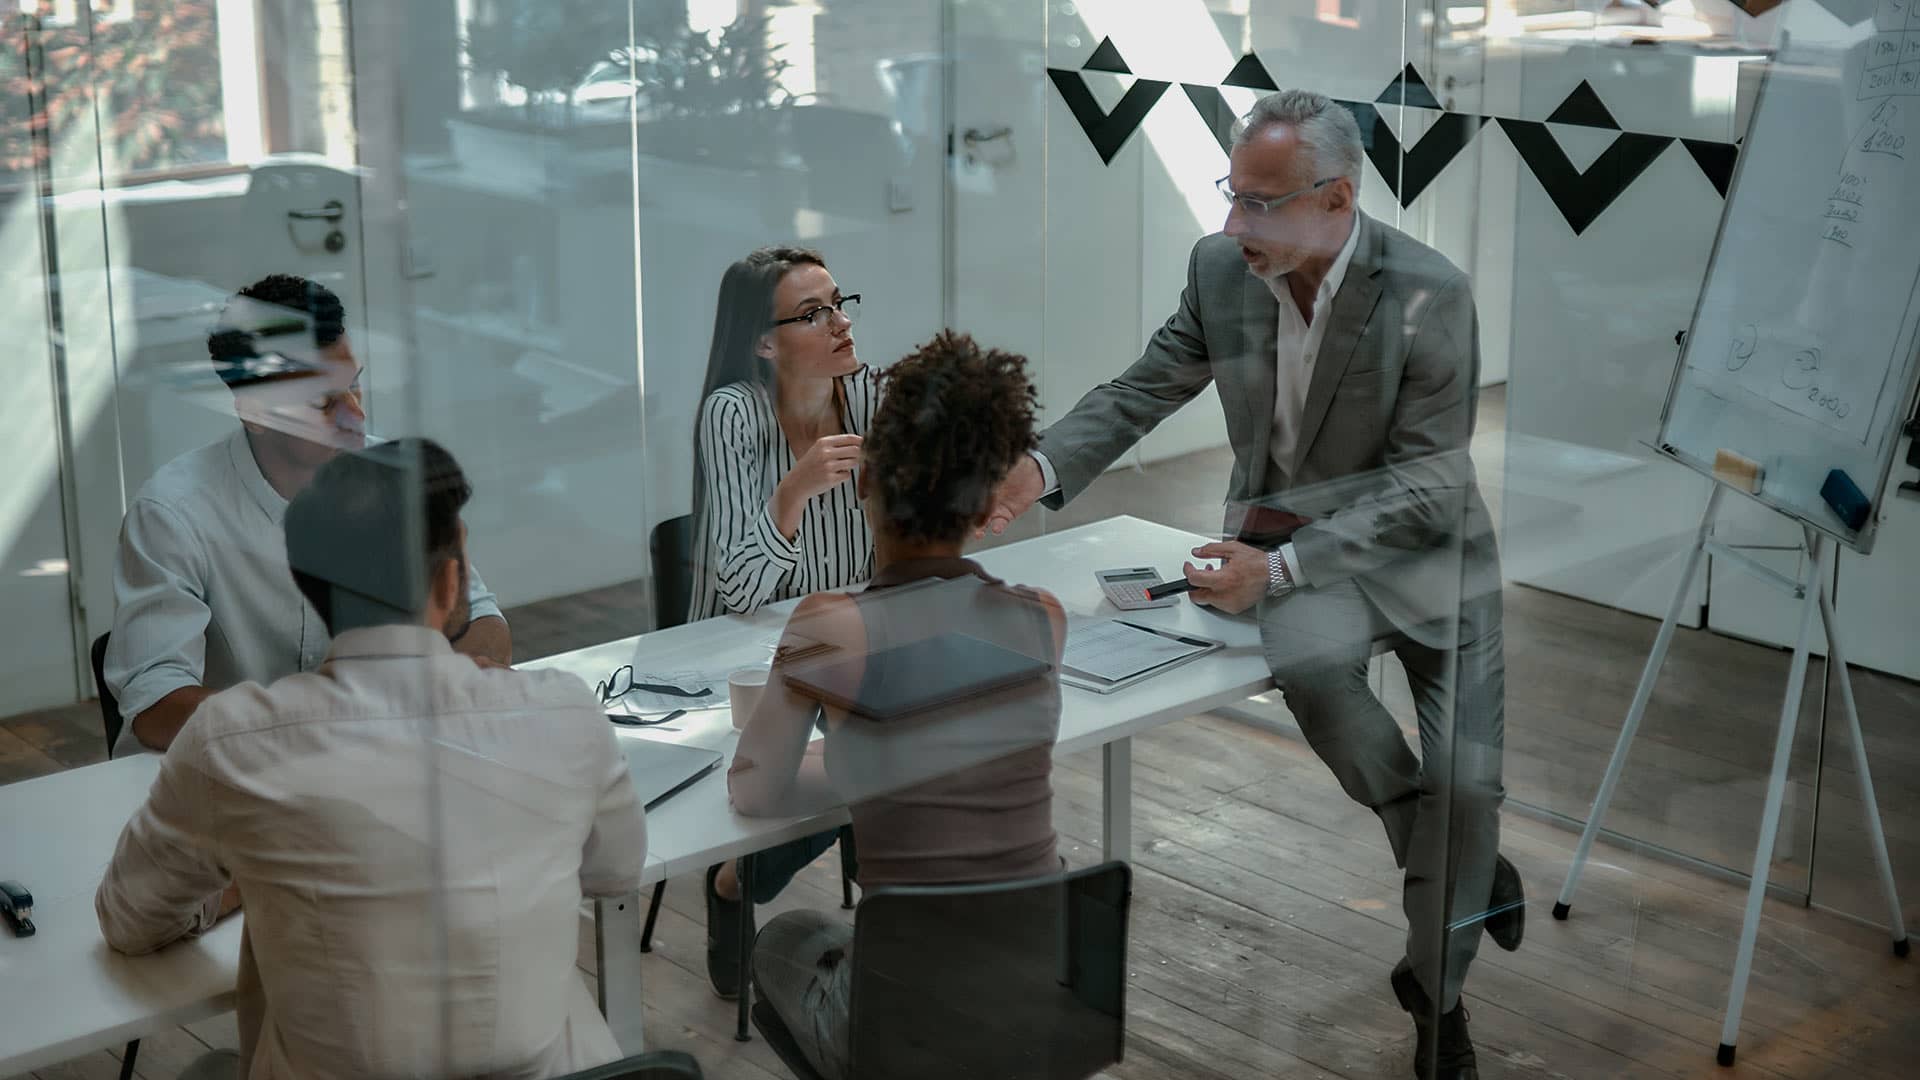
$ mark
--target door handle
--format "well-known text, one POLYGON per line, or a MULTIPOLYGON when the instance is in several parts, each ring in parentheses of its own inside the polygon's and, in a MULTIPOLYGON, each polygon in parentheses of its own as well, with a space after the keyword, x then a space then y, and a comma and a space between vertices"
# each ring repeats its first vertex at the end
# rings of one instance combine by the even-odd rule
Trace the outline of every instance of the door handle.
POLYGON ((301 221, 308 220, 323 220, 329 222, 339 222, 344 216, 344 206, 340 200, 329 200, 321 209, 289 210, 286 215, 289 220, 301 221))

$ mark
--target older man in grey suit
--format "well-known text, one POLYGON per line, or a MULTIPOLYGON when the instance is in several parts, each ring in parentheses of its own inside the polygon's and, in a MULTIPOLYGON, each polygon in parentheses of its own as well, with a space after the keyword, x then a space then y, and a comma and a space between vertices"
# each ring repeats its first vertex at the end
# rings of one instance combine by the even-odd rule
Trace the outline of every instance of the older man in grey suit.
POLYGON ((1195 244, 1178 308, 1123 375, 1094 389, 1042 436, 1039 450, 1002 485, 988 526, 996 532, 1038 500, 1054 508, 1073 498, 1154 426, 1217 380, 1235 462, 1231 479, 1229 540, 1193 550, 1219 569, 1186 568, 1194 599, 1232 613, 1257 607, 1268 662, 1301 729, 1351 797, 1378 813, 1405 878, 1408 949, 1390 981, 1417 1029, 1416 1076, 1466 1080, 1478 1076, 1459 991, 1483 926, 1506 949, 1519 945, 1523 899, 1517 873, 1497 854, 1504 688, 1498 560, 1469 457, 1479 365, 1475 311, 1466 276, 1435 251, 1357 211, 1363 144, 1352 115, 1320 94, 1288 90, 1262 99, 1236 128, 1223 190, 1231 205, 1224 230, 1195 244), (1405 667, 1420 719, 1421 755, 1416 759, 1393 718, 1366 686, 1367 660, 1376 647, 1392 648, 1405 667))

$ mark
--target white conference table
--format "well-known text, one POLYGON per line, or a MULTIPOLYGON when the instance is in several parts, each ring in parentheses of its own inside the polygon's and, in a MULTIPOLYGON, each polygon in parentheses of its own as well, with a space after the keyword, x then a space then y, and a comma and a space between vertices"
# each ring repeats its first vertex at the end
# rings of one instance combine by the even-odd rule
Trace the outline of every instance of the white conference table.
MULTIPOLYGON (((0 1018, 0 1077, 21 1073, 232 1010, 240 920, 229 920, 204 937, 142 957, 118 956, 100 938, 91 900, 122 827, 144 798, 160 759, 143 755, 0 787, 0 876, 21 880, 34 894, 39 935, 23 940, 0 934, 0 983, 16 989, 0 1018)), ((1226 648, 1112 695, 1064 686, 1056 756, 1103 748, 1103 847, 1106 858, 1126 858, 1131 846, 1130 738, 1153 727, 1263 692, 1273 685, 1252 619, 1227 617, 1184 601, 1172 607, 1125 613, 1129 620, 1226 642, 1226 648)), ((1201 536, 1123 516, 983 551, 975 557, 991 574, 1052 591, 1071 615, 1117 615, 1094 581, 1094 569, 1150 564, 1170 578, 1201 536)), ((750 818, 731 811, 722 768, 650 811, 644 886, 846 822, 844 809, 804 818, 750 818)), ((730 616, 608 642, 520 666, 571 671, 592 685, 644 651, 642 671, 713 670, 766 662, 792 601, 746 616, 730 616)), ((643 893, 596 902, 602 1006, 624 1052, 641 1051, 640 941, 643 893)), ((621 738, 675 741, 731 753, 738 738, 726 709, 692 711, 669 725, 677 730, 617 728, 621 738)))

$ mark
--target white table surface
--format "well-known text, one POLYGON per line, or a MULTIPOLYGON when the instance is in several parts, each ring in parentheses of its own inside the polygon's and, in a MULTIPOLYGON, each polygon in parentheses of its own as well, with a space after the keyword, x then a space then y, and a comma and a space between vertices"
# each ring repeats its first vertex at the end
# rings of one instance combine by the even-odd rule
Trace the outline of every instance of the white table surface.
MULTIPOLYGON (((160 759, 148 754, 0 787, 0 877, 21 880, 34 894, 39 932, 33 939, 0 936, 0 983, 10 988, 8 1006, 0 1012, 0 1077, 63 1061, 135 1038, 231 1010, 239 942, 239 920, 226 922, 201 940, 180 943, 147 957, 119 957, 100 938, 92 898, 121 829, 149 790, 160 759)), ((1107 747, 1108 857, 1126 857, 1130 802, 1125 739, 1163 723, 1271 689, 1271 677, 1251 618, 1230 618, 1183 601, 1173 607, 1125 613, 1129 620, 1226 642, 1227 648, 1110 696, 1063 685, 1058 755, 1107 747)), ((1207 538, 1124 516, 1007 545, 977 555, 983 567, 1011 582, 1052 590, 1071 615, 1120 615, 1101 595, 1093 570, 1151 564, 1167 578, 1176 574, 1189 549, 1207 538)), ((845 822, 844 809, 807 818, 748 818, 731 812, 722 769, 713 772, 648 814, 647 884, 845 822)), ((633 661, 644 639, 642 670, 718 669, 764 662, 793 602, 772 606, 748 618, 735 615, 627 638, 520 665, 572 671, 590 684, 633 661)), ((725 752, 729 757, 738 738, 726 708, 695 711, 673 722, 674 730, 618 729, 622 739, 667 739, 725 752)), ((638 1003, 620 1002, 615 1032, 633 1031, 637 1040, 638 1003)), ((619 960, 638 966, 638 950, 619 949, 619 960)))
POLYGON ((7 988, 0 1014, 0 1076, 10 1076, 60 1062, 155 1032, 215 1016, 233 1009, 241 925, 232 918, 198 940, 180 943, 145 957, 126 957, 112 951, 101 937, 92 899, 124 824, 144 801, 160 763, 159 756, 144 754, 0 787, 0 878, 17 880, 33 894, 36 935, 19 940, 0 930, 0 985, 7 988))

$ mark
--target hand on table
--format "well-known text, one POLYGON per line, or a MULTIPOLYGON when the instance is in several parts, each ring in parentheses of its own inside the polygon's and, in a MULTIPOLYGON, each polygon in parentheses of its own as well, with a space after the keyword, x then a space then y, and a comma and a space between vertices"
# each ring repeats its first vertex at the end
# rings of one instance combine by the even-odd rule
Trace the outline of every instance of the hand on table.
POLYGON ((1210 570, 1198 567, 1191 563, 1183 564, 1184 576, 1195 587, 1189 594, 1195 603, 1203 603, 1231 614, 1237 614, 1254 606, 1266 594, 1269 584, 1267 557, 1264 551, 1243 543, 1228 541, 1205 544, 1191 551, 1196 558, 1219 560, 1219 568, 1210 570))

